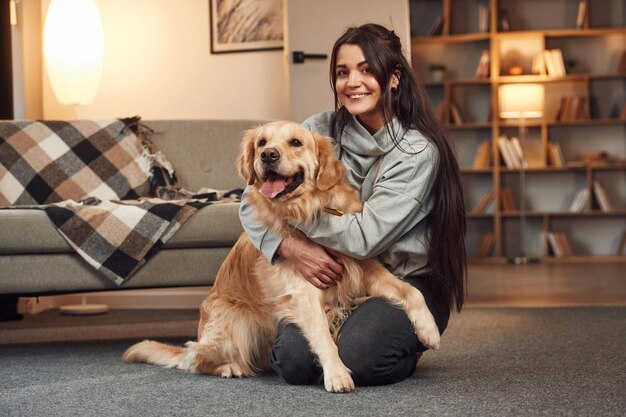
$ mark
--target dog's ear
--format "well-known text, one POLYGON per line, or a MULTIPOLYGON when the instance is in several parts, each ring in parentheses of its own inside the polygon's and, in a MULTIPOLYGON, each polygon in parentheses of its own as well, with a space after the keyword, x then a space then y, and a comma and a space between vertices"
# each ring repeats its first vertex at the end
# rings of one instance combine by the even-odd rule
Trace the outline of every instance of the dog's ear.
POLYGON ((328 190, 337 184, 343 176, 344 170, 343 164, 338 160, 331 139, 313 132, 313 135, 317 143, 318 151, 319 168, 316 180, 317 182, 317 187, 321 190, 328 190))
POLYGON ((255 149, 254 147, 259 127, 254 129, 247 130, 244 132, 239 155, 237 159, 237 167, 240 175, 245 181, 246 179, 248 185, 254 185, 256 177, 254 170, 254 159, 255 149))

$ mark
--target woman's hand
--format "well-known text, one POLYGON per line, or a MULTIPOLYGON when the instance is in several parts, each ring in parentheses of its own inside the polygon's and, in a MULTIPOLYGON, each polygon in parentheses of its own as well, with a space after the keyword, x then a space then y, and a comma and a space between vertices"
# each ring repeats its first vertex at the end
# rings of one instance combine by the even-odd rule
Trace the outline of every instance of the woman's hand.
POLYGON ((337 281, 341 280, 341 275, 343 271, 343 266, 336 261, 327 251, 325 248, 308 239, 305 235, 296 230, 293 234, 283 239, 282 243, 279 247, 278 252, 282 257, 293 262, 295 267, 304 278, 316 287, 322 289, 326 289, 336 284, 337 281))

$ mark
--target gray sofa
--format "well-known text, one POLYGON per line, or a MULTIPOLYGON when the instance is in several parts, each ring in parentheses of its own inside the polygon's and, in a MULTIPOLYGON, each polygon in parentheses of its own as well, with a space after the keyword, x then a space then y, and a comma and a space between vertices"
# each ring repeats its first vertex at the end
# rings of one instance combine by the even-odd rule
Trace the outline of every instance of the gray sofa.
MULTIPOLYGON (((123 285, 119 287, 103 277, 74 252, 52 225, 43 210, 0 209, 0 294, 35 295, 102 290, 183 286, 202 286, 212 284, 220 266, 232 246, 242 231, 238 216, 238 203, 225 203, 205 207, 189 219, 156 255, 123 285)), ((243 120, 177 120, 173 121, 142 121, 154 131, 151 137, 157 148, 163 152, 175 168, 179 185, 191 191, 196 191, 203 187, 228 190, 246 186, 238 175, 235 165, 243 130, 260 125, 263 121, 243 120)))

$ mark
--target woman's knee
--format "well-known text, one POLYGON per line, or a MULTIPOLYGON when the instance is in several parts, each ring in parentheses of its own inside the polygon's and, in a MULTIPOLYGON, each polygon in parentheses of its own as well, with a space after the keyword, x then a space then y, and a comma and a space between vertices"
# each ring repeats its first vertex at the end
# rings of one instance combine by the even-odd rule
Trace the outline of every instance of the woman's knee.
POLYGON ((404 311, 381 298, 372 298, 358 307, 344 325, 338 343, 339 353, 343 362, 352 372, 355 382, 359 385, 380 385, 398 382, 413 374, 417 363, 417 355, 419 344, 413 328, 404 311))
POLYGON ((293 324, 286 324, 279 327, 277 335, 276 341, 270 353, 270 365, 279 376, 288 383, 294 385, 309 385, 318 383, 321 379, 322 373, 321 369, 314 355, 310 350, 308 342, 297 326, 293 324))

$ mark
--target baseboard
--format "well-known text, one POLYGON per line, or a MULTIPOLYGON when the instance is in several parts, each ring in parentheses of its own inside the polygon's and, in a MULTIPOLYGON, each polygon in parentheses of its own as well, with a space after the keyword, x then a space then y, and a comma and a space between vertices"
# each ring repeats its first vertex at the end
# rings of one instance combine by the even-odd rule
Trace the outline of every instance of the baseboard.
MULTIPOLYGON (((211 287, 194 287, 192 288, 177 288, 157 289, 127 290, 85 293, 85 303, 106 304, 111 309, 121 310, 126 309, 197 309, 211 287)), ((70 294, 66 295, 35 297, 28 297, 20 298, 18 310, 23 313, 35 314, 40 312, 57 308, 62 305, 75 304, 81 304, 83 294, 70 294)))

